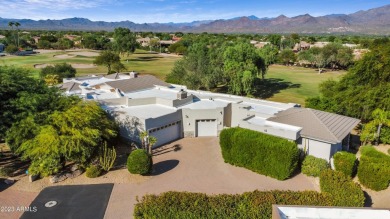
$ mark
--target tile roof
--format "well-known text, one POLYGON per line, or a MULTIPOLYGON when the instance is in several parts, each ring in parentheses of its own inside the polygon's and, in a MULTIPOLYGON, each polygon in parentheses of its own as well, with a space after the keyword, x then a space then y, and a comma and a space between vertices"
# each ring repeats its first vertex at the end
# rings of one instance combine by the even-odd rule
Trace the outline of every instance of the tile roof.
POLYGON ((106 84, 114 88, 118 88, 119 89, 123 92, 125 93, 130 92, 152 88, 156 85, 170 87, 171 85, 165 82, 160 80, 153 76, 149 75, 144 75, 146 76, 140 76, 136 78, 120 80, 108 82, 106 82, 106 84))
POLYGON ((267 120, 291 125, 302 127, 301 136, 315 139, 320 140, 331 143, 337 143, 341 142, 360 121, 360 120, 353 118, 332 113, 325 112, 308 108, 291 108, 280 112, 275 115, 267 120))

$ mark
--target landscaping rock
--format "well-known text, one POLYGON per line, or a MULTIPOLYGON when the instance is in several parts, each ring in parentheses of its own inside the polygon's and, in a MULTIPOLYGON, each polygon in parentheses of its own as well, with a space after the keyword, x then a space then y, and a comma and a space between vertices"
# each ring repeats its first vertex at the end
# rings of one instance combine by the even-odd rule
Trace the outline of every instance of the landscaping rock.
POLYGON ((73 172, 77 170, 79 170, 79 165, 75 164, 73 165, 72 165, 70 170, 72 171, 70 172, 73 172))
POLYGON ((77 170, 70 173, 68 173, 67 172, 66 177, 71 179, 79 176, 83 173, 82 172, 81 170, 77 170))
POLYGON ((12 184, 16 181, 13 179, 6 179, 5 181, 4 179, 4 183, 8 185, 12 184))
POLYGON ((67 177, 66 175, 56 175, 51 177, 50 178, 49 180, 51 184, 57 183, 63 181, 68 178, 67 177))
POLYGON ((29 175, 29 182, 32 182, 38 179, 39 177, 39 175, 29 175))

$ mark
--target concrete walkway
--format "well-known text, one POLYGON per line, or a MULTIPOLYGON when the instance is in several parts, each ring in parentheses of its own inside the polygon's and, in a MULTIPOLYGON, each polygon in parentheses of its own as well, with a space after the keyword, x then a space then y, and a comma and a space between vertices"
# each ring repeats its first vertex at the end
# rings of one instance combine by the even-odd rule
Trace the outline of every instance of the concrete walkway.
POLYGON ((314 190, 319 191, 318 186, 309 178, 301 174, 298 175, 289 180, 281 181, 255 173, 251 171, 224 163, 218 141, 217 137, 210 137, 206 138, 185 138, 166 146, 157 153, 153 159, 155 166, 154 176, 145 182, 138 184, 116 184, 113 189, 108 206, 106 211, 105 218, 109 219, 132 218, 133 211, 137 195, 140 200, 144 194, 157 194, 168 191, 181 191, 198 192, 210 194, 228 193, 233 194, 256 190, 314 190))

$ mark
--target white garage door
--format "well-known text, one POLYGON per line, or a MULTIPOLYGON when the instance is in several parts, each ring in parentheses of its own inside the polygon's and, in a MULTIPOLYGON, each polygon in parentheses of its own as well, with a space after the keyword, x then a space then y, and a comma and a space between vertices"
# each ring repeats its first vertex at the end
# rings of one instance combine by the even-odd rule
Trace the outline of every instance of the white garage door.
POLYGON ((196 122, 196 126, 197 130, 196 129, 197 137, 204 136, 217 136, 217 122, 214 118, 214 120, 199 120, 196 122))
POLYGON ((181 130, 180 126, 181 122, 179 121, 157 128, 156 128, 149 130, 149 135, 157 138, 157 143, 152 147, 155 148, 161 146, 167 143, 171 142, 180 138, 181 136, 181 130))

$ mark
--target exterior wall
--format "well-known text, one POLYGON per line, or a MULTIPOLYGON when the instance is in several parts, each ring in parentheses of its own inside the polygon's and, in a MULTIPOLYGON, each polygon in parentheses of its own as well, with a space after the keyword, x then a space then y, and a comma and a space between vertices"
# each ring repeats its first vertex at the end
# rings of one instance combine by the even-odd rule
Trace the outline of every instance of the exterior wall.
POLYGON ((98 100, 99 103, 106 105, 127 105, 128 98, 126 97, 120 97, 122 98, 108 99, 102 100, 98 100))
POLYGON ((193 96, 192 94, 190 95, 186 98, 181 100, 179 99, 173 100, 173 107, 177 107, 188 103, 192 103, 193 101, 193 96))
POLYGON ((332 144, 316 140, 310 139, 303 137, 302 137, 297 140, 298 146, 300 149, 305 150, 306 150, 307 154, 310 155, 327 160, 329 163, 331 156, 332 144))
POLYGON ((196 120, 207 119, 215 119, 217 122, 217 129, 218 135, 223 128, 224 120, 224 108, 218 108, 216 109, 182 109, 183 126, 184 136, 185 137, 195 137, 196 127, 196 120))
POLYGON ((155 104, 165 105, 163 106, 168 106, 172 107, 173 105, 173 101, 168 99, 158 98, 156 98, 155 102, 157 103, 155 104))
POLYGON ((232 127, 232 105, 231 103, 227 105, 228 106, 224 108, 224 127, 232 127))
POLYGON ((135 99, 129 99, 128 102, 128 104, 126 105, 131 106, 135 106, 146 105, 155 104, 156 102, 156 98, 152 97, 153 98, 149 98, 135 99))
POLYGON ((340 142, 341 143, 333 144, 331 146, 330 157, 334 157, 332 156, 337 152, 342 150, 342 143, 340 142))
POLYGON ((243 106, 235 103, 232 103, 231 108, 231 127, 237 127, 237 126, 241 127, 241 124, 243 120, 251 116, 255 115, 255 113, 250 111, 243 106))
POLYGON ((136 117, 127 115, 125 114, 116 114, 115 116, 114 114, 114 119, 118 122, 120 131, 120 134, 124 139, 140 143, 140 139, 139 137, 141 132, 145 130, 145 121, 144 119, 140 119, 136 117))
POLYGON ((155 118, 150 118, 145 120, 146 127, 146 131, 147 130, 154 128, 157 128, 177 121, 181 121, 182 119, 181 110, 176 111, 176 112, 159 117, 155 118))
POLYGON ((246 121, 242 121, 240 124, 240 127, 268 134, 294 141, 299 137, 299 134, 300 132, 279 129, 268 126, 261 126, 252 124, 246 121))

